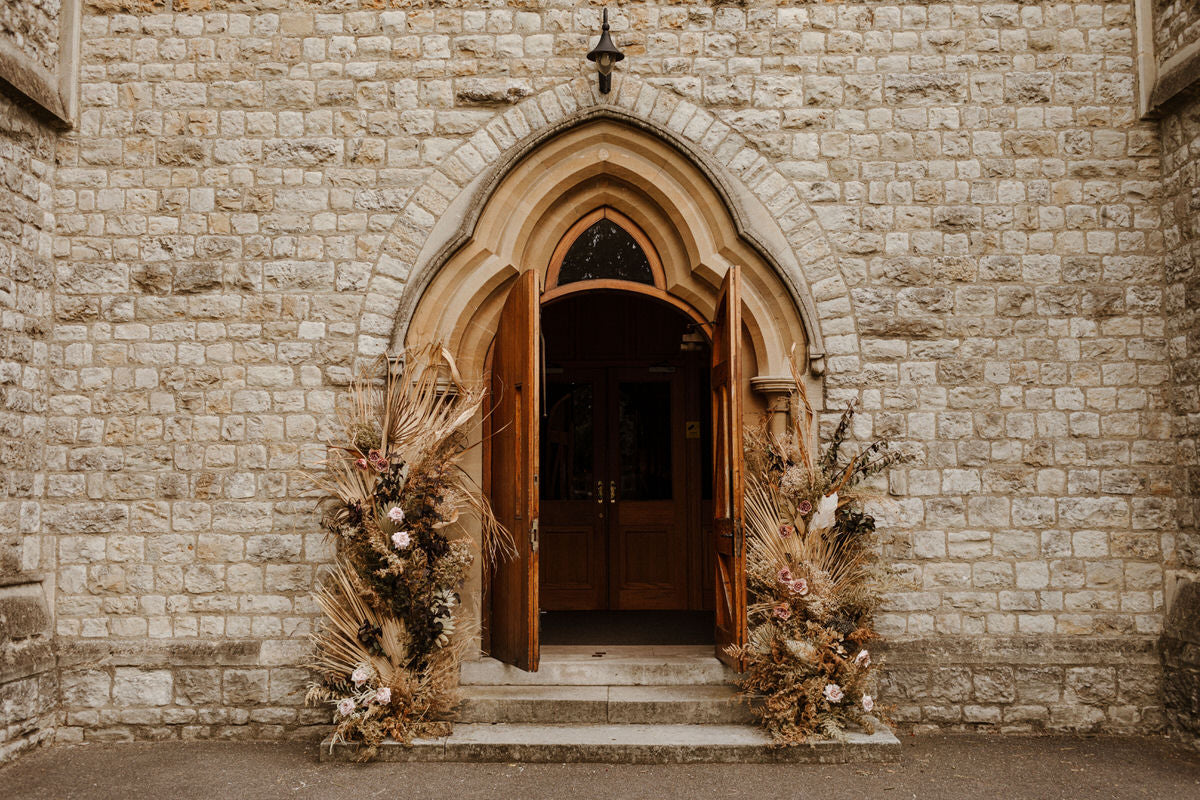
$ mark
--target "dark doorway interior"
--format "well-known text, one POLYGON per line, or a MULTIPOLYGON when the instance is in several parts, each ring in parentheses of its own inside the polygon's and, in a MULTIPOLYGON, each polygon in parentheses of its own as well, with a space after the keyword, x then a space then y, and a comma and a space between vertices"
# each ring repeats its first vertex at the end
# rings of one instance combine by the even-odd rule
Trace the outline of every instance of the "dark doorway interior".
POLYGON ((541 613, 541 641, 542 645, 635 646, 655 645, 660 646, 707 645, 713 644, 713 611, 550 611, 541 613))
POLYGON ((691 644, 705 625, 702 642, 712 642, 712 614, 686 614, 712 610, 711 518, 710 413, 707 346, 684 341, 696 329, 688 316, 666 303, 635 293, 599 291, 571 295, 542 308, 546 361, 540 464, 540 610, 574 615, 542 617, 546 643, 570 639, 651 640, 686 639, 691 644), (675 615, 634 615, 632 612, 679 612, 675 615), (610 612, 590 618, 579 615, 584 612, 610 612))

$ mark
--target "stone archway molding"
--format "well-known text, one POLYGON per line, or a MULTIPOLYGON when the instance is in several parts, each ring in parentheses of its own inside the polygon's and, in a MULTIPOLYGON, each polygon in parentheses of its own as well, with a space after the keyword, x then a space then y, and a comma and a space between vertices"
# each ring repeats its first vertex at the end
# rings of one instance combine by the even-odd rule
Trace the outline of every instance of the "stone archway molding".
POLYGON ((403 344, 418 305, 437 274, 472 238, 485 208, 507 176, 533 152, 569 131, 599 120, 625 125, 665 145, 702 174, 720 201, 738 236, 778 277, 801 321, 810 374, 817 377, 826 371, 828 332, 836 338, 835 354, 845 354, 857 363, 857 340, 848 291, 822 230, 792 184, 741 135, 707 111, 633 76, 624 76, 611 96, 600 97, 585 78, 548 89, 496 117, 450 155, 403 207, 371 275, 359 331, 359 356, 372 356, 403 344))

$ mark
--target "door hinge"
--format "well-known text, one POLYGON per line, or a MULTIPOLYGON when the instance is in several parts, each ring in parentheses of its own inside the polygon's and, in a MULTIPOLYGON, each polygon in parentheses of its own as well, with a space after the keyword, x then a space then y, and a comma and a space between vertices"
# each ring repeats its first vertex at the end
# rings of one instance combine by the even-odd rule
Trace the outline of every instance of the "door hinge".
POLYGON ((531 523, 529 532, 530 550, 533 553, 537 553, 538 549, 539 527, 538 520, 535 518, 531 523))

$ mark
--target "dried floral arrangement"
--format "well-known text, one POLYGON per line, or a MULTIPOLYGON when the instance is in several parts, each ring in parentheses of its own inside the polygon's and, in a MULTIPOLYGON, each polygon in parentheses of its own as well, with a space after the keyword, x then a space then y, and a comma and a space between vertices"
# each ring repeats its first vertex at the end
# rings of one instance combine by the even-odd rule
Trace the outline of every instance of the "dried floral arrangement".
POLYGON ((485 563, 511 552, 511 541, 460 464, 484 399, 484 390, 464 383, 445 349, 432 346, 407 351, 401 359, 384 359, 350 385, 348 402, 339 415, 345 442, 331 446, 324 470, 311 474, 325 531, 335 541, 337 557, 314 595, 324 619, 313 636, 315 678, 306 697, 309 704, 331 704, 336 727, 333 742, 361 742, 360 760, 372 758, 378 745, 388 737, 410 744, 415 737, 447 734, 449 713, 457 702, 458 667, 472 632, 465 629, 459 592, 477 551, 462 523, 471 517, 480 523, 485 563))
POLYGON ((871 692, 878 660, 873 660, 867 646, 876 636, 871 620, 888 576, 875 547, 875 520, 863 511, 860 483, 909 458, 878 440, 851 456, 844 452, 856 409, 848 405, 823 452, 813 430, 814 415, 797 368, 792 364, 796 388, 792 401, 792 427, 782 436, 771 435, 765 426, 747 431, 745 517, 747 550, 748 644, 730 652, 745 659, 747 669, 740 682, 741 691, 753 700, 752 709, 779 746, 798 744, 812 737, 841 738, 852 724, 871 732, 875 705, 871 692))

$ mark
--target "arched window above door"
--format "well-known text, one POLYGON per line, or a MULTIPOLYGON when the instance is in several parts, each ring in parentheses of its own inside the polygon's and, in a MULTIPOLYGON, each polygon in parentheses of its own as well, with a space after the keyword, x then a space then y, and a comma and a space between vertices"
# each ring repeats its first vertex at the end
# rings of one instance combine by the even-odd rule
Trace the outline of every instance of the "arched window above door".
POLYGON ((662 268, 657 253, 647 237, 629 218, 609 207, 603 207, 588 214, 575 223, 562 238, 552 257, 547 282, 547 289, 583 282, 594 282, 632 284, 661 288, 664 282, 662 268))
POLYGON ((647 258, 642 249, 627 231, 608 219, 599 219, 575 239, 565 255, 559 271, 557 284, 561 285, 585 280, 606 279, 623 280, 654 285, 653 275, 647 258))

